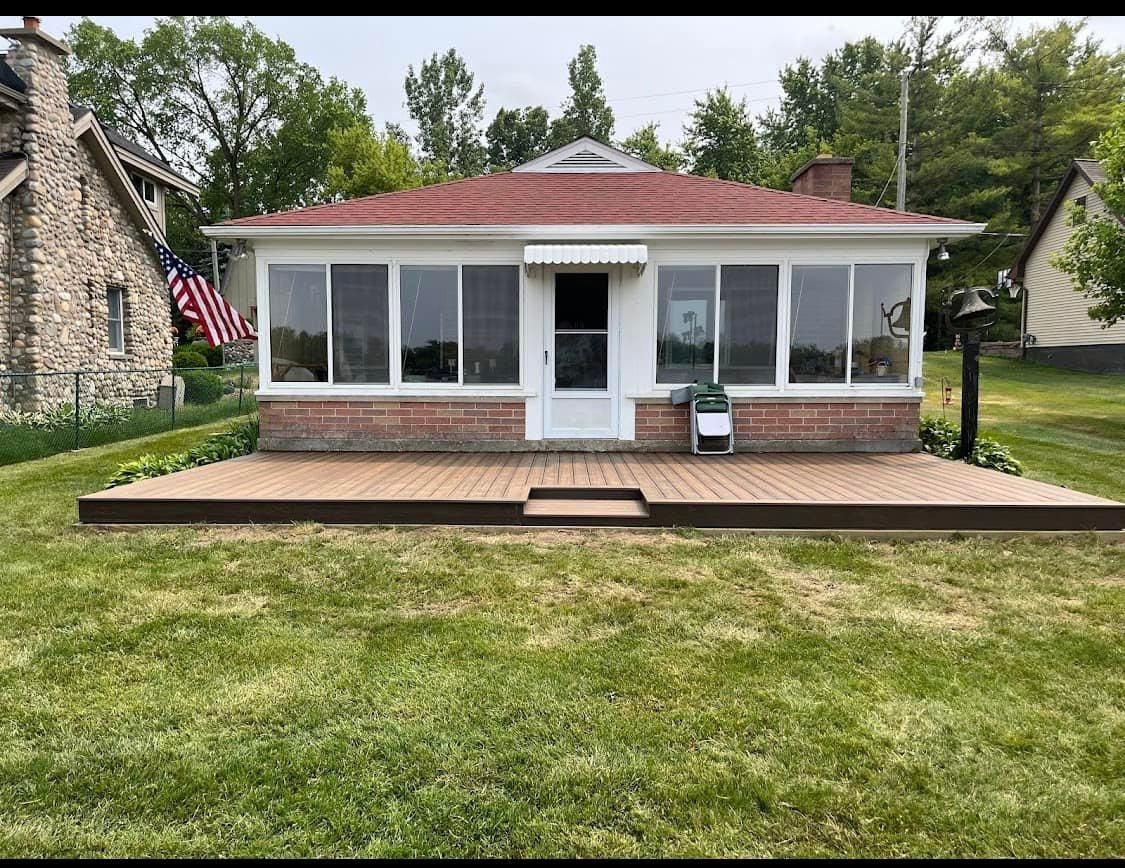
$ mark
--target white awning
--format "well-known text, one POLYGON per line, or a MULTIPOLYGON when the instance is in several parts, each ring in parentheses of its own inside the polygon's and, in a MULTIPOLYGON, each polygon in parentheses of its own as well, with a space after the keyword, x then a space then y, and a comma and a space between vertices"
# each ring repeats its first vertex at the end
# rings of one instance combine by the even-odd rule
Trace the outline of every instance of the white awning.
POLYGON ((529 244, 524 247, 524 265, 541 264, 584 264, 621 263, 643 265, 647 262, 647 244, 529 244))

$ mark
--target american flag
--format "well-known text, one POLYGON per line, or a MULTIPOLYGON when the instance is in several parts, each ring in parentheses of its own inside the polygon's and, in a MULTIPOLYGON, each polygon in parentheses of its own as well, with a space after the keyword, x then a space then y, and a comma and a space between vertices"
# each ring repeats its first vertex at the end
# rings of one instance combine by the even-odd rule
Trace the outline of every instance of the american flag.
POLYGON ((232 307, 210 283, 159 241, 153 240, 154 244, 165 272, 169 287, 182 314, 185 318, 199 324, 210 346, 214 347, 240 339, 256 339, 255 328, 232 307))

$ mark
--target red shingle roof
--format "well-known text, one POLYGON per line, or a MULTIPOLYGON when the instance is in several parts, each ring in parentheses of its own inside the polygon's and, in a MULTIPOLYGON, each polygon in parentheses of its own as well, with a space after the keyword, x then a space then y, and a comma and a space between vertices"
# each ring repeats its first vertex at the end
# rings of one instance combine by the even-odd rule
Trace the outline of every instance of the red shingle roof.
POLYGON ((348 226, 507 226, 530 225, 790 225, 811 224, 950 225, 961 221, 820 198, 715 179, 663 172, 581 173, 518 172, 490 174, 454 182, 354 199, 343 202, 233 220, 222 225, 275 227, 348 226))

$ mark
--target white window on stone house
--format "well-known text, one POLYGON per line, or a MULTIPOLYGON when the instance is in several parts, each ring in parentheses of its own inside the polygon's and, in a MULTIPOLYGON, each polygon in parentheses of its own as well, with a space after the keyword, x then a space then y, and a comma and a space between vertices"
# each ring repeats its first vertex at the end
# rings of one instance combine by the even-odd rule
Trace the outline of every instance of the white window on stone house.
POLYGON ((132 174, 131 179, 134 186, 145 202, 151 205, 156 205, 156 187, 154 182, 137 174, 132 174))
POLYGON ((124 309, 123 300, 124 290, 119 287, 107 287, 108 331, 108 347, 111 353, 125 353, 124 309))

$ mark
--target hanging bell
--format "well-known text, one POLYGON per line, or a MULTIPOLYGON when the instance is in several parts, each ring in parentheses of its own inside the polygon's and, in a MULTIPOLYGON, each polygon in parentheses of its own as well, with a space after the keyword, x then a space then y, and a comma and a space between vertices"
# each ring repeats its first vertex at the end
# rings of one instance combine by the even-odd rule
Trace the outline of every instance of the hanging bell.
POLYGON ((950 323, 957 331, 977 331, 993 325, 996 320, 996 307, 991 303, 994 296, 989 287, 977 286, 955 292, 950 302, 953 309, 950 315, 950 323))
POLYGON ((893 305, 888 315, 888 324, 891 335, 895 337, 908 337, 910 328, 911 310, 910 300, 908 299, 893 305))

